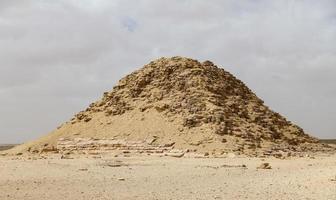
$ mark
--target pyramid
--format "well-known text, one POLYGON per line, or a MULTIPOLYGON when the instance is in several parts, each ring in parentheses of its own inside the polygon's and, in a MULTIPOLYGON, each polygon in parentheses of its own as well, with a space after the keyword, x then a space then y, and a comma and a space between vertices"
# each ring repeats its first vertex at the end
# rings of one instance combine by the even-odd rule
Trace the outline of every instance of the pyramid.
POLYGON ((209 61, 201 62, 193 59, 181 57, 172 57, 170 58, 161 58, 151 62, 140 69, 126 76, 110 91, 104 93, 101 99, 89 105, 87 109, 78 113, 69 121, 65 123, 49 134, 35 141, 19 146, 15 150, 23 151, 38 152, 45 148, 57 150, 56 146, 59 140, 74 140, 78 138, 107 139, 111 138, 128 141, 141 141, 151 138, 155 138, 155 144, 173 144, 175 149, 185 149, 196 152, 209 152, 215 154, 221 154, 227 152, 236 152, 253 155, 277 149, 284 151, 301 151, 310 150, 319 145, 318 140, 306 134, 303 129, 287 120, 278 113, 274 112, 243 83, 228 72, 209 61))

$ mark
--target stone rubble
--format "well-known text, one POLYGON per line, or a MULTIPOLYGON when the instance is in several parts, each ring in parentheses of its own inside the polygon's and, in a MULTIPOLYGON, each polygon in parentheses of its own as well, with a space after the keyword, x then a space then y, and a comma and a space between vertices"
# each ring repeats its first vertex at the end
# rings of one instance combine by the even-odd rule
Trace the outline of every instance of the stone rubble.
POLYGON ((101 100, 91 104, 90 107, 76 115, 72 120, 72 123, 88 122, 93 118, 92 113, 99 112, 103 112, 108 116, 116 116, 121 115, 131 110, 137 109, 138 105, 143 105, 138 108, 140 112, 144 112, 148 109, 153 108, 169 117, 173 117, 180 114, 183 119, 183 126, 189 129, 206 125, 210 125, 213 129, 213 132, 218 135, 231 135, 246 141, 253 148, 260 145, 263 140, 275 142, 280 141, 284 141, 289 144, 296 145, 300 143, 316 143, 317 140, 305 134, 301 128, 288 121, 278 113, 274 112, 267 107, 263 105, 263 101, 259 98, 239 80, 229 73, 208 61, 201 63, 195 60, 181 57, 174 57, 172 58, 162 58, 150 63, 143 68, 131 74, 120 80, 119 84, 110 92, 106 92, 101 100))
POLYGON ((173 152, 173 145, 171 142, 170 144, 158 145, 153 144, 152 140, 134 141, 129 141, 117 139, 102 139, 82 138, 68 139, 60 138, 57 144, 57 152, 62 154, 72 152, 70 153, 85 154, 103 153, 110 152, 115 150, 119 150, 125 153, 162 153, 166 152, 171 153, 177 153, 175 149, 173 152))
POLYGON ((327 151, 331 147, 320 144, 317 139, 310 136, 302 129, 268 107, 241 81, 228 72, 209 61, 201 62, 193 59, 181 57, 172 57, 170 58, 161 58, 151 62, 140 69, 126 76, 110 91, 104 93, 102 99, 90 104, 88 108, 80 112, 53 132, 49 136, 27 146, 26 150, 33 153, 73 152, 93 154, 117 150, 132 153, 162 154, 167 156, 180 157, 190 154, 198 154, 198 156, 229 155, 271 156, 282 158, 305 152, 327 151), (184 150, 192 149, 191 153, 184 150), (146 130, 153 130, 147 133, 146 130), (159 115, 160 117, 152 118, 159 115))
POLYGON ((272 169, 271 165, 268 163, 263 163, 258 167, 256 168, 258 169, 272 169))

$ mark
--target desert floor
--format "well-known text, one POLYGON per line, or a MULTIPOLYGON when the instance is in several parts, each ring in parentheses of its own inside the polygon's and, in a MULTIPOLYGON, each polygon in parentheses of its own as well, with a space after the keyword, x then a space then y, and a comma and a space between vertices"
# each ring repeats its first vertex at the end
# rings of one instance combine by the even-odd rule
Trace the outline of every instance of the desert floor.
POLYGON ((146 156, 142 157, 113 157, 104 156, 100 158, 93 158, 79 157, 72 159, 62 159, 57 155, 44 159, 8 157, 0 157, 0 200, 14 199, 35 200, 83 199, 87 200, 134 199, 258 199, 293 199, 298 200, 303 199, 336 200, 336 156, 320 156, 313 158, 292 158, 283 160, 272 158, 205 158, 199 159, 146 156), (256 169, 259 165, 266 162, 271 164, 272 169, 256 169))

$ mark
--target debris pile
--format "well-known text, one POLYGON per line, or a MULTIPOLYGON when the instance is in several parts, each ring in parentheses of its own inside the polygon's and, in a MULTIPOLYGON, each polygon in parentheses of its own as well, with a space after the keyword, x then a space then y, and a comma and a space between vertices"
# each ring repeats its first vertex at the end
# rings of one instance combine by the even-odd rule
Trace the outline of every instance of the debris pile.
MULTIPOLYGON (((282 116, 269 108, 241 81, 228 72, 209 61, 201 62, 188 58, 178 57, 161 58, 151 62, 140 69, 126 76, 109 92, 105 92, 101 100, 93 103, 85 110, 76 114, 73 118, 45 137, 21 147, 21 149, 40 151, 44 148, 55 148, 60 138, 73 141, 77 138, 105 139, 109 142, 122 141, 143 141, 147 138, 154 137, 159 151, 163 144, 171 143, 175 149, 188 149, 194 152, 204 152, 212 154, 223 154, 232 152, 254 156, 275 154, 279 156, 293 152, 299 152, 320 150, 322 146, 316 139, 306 134, 303 129, 287 120, 282 116), (113 137, 115 140, 107 140, 113 137)), ((59 144, 56 149, 61 149, 65 146, 59 144)), ((87 148, 92 148, 93 143, 89 143, 87 148)), ((146 145, 141 145, 146 149, 146 145)))
POLYGON ((171 143, 160 145, 153 144, 155 138, 142 141, 129 141, 117 139, 100 139, 80 138, 76 138, 72 140, 68 139, 60 138, 57 144, 57 151, 60 153, 69 153, 69 152, 81 154, 82 153, 89 154, 100 153, 104 153, 115 150, 120 150, 126 153, 161 153, 168 152, 173 149, 174 143, 171 143))

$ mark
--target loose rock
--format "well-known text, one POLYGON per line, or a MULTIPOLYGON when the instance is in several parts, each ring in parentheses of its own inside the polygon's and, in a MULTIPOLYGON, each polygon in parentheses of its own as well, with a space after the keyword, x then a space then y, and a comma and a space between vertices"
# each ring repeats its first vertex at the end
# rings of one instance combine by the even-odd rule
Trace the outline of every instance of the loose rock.
POLYGON ((258 167, 256 168, 258 169, 272 169, 271 165, 268 163, 263 163, 258 167))

